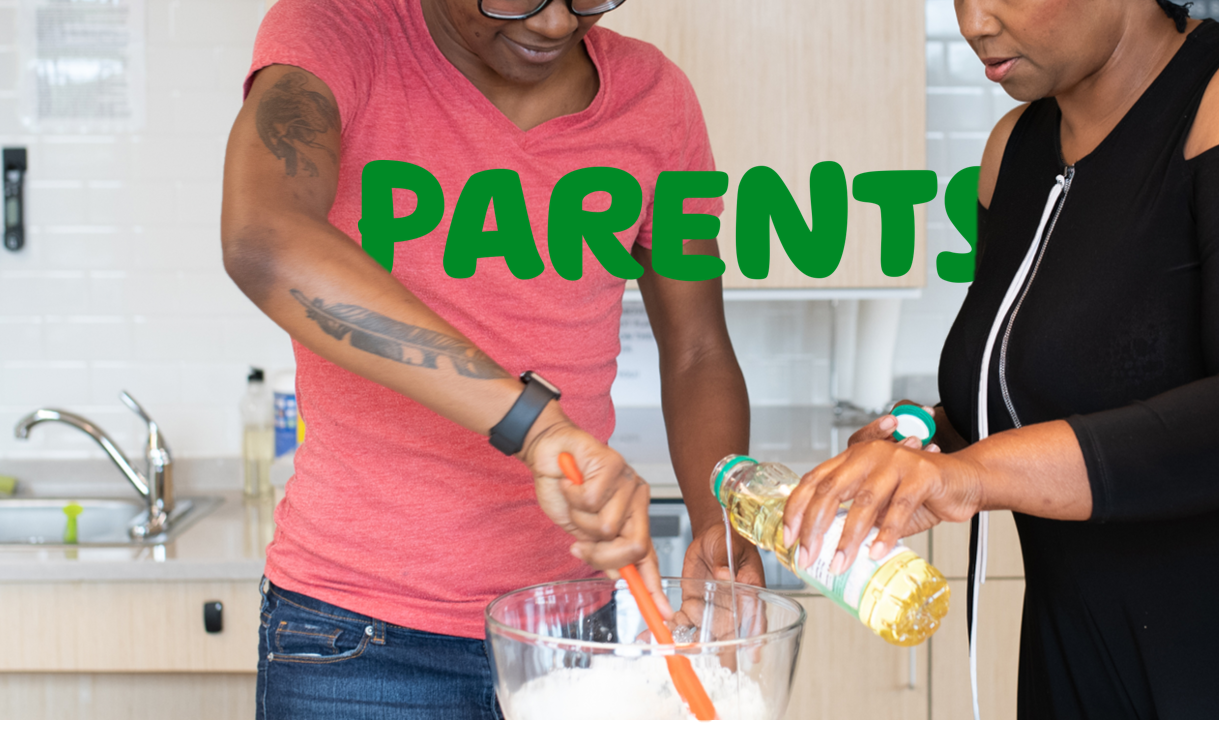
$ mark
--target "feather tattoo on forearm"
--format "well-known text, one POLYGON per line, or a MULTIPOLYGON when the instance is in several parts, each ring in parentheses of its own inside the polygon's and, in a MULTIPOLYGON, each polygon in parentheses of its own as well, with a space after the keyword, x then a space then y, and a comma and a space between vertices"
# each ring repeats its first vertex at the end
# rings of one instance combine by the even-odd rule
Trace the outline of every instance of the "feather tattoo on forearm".
POLYGON ((290 294, 305 307, 307 318, 317 323, 324 332, 340 341, 350 335, 351 347, 403 364, 428 369, 438 369, 438 358, 446 357, 460 376, 479 379, 508 378, 509 374, 483 352, 467 341, 432 330, 400 322, 365 308, 349 304, 326 304, 322 298, 309 299, 302 291, 291 289, 290 294))

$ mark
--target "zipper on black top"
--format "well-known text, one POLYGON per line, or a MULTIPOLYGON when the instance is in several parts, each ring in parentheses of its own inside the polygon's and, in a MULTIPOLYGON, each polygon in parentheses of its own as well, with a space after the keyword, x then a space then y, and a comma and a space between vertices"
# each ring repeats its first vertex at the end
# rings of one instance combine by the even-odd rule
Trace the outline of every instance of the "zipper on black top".
POLYGON ((1013 404, 1006 379, 1006 364, 1008 345, 1014 322, 1037 274, 1038 269, 1047 249, 1056 224, 1066 202, 1075 172, 1075 166, 1065 166, 1063 176, 1063 191, 1038 252, 1036 260, 1023 289, 1010 315, 1006 325, 1001 346, 999 364, 999 378, 1002 398, 1016 429, 1022 426, 1013 404))

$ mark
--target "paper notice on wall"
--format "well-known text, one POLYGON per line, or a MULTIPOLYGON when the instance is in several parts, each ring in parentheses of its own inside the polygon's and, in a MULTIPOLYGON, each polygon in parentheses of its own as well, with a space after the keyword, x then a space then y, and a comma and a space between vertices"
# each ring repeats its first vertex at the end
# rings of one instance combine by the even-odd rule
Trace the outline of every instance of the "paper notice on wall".
POLYGON ((19 45, 22 64, 20 91, 21 122, 30 130, 45 133, 123 133, 142 129, 145 118, 145 45, 144 0, 21 0, 19 45))
POLYGON ((629 301, 624 303, 620 327, 621 350, 618 359, 618 372, 610 394, 616 406, 634 407, 658 407, 660 403, 660 383, 658 350, 643 303, 629 301))

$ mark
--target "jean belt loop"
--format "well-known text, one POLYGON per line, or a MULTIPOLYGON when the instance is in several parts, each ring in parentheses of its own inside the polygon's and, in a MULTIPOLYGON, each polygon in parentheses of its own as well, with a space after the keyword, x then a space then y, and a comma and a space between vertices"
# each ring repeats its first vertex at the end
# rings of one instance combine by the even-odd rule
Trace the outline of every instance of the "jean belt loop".
POLYGON ((380 645, 384 645, 386 641, 385 639, 386 631, 386 622, 377 619, 374 623, 374 634, 373 643, 380 645))

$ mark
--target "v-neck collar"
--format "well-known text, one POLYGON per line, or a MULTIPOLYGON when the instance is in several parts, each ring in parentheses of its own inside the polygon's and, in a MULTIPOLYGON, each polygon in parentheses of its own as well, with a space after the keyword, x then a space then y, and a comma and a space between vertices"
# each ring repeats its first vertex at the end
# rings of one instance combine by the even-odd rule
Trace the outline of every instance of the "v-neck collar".
POLYGON ((599 86, 592 102, 583 110, 547 120, 527 130, 522 130, 497 107, 458 69, 442 53, 428 29, 420 0, 405 0, 410 7, 408 22, 415 24, 415 37, 423 39, 423 56, 436 74, 427 76, 429 85, 449 88, 451 93, 466 100, 499 132, 514 139, 519 145, 526 145, 534 140, 552 135, 557 131, 569 130, 595 119, 603 108, 611 82, 608 66, 602 56, 601 41, 601 30, 595 26, 588 31, 582 42, 598 75, 599 86))

